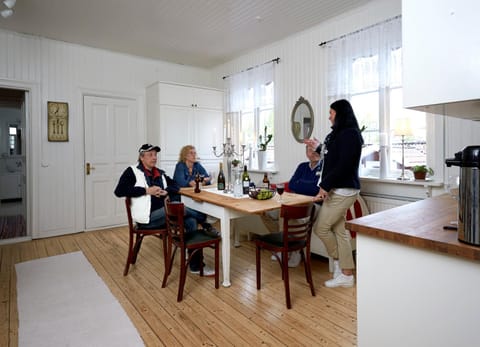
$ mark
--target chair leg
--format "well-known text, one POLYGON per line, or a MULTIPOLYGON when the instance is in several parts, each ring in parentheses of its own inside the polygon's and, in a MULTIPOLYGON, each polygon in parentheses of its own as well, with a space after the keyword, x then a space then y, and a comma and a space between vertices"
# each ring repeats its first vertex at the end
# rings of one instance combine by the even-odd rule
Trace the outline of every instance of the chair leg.
POLYGON ((129 242, 127 259, 123 274, 125 277, 128 273, 130 264, 131 264, 133 256, 133 236, 130 232, 129 242))
POLYGON ((289 254, 287 253, 289 252, 283 252, 282 257, 282 278, 284 282, 286 301, 286 303, 287 309, 291 309, 291 302, 290 293, 289 282, 288 261, 288 256, 285 256, 285 253, 289 254))
MULTIPOLYGON (((304 263, 306 276, 308 282, 310 287, 312 296, 316 296, 313 280, 312 276, 311 265, 311 256, 309 251, 307 251, 307 254, 306 254, 304 263)), ((304 258, 303 250, 301 250, 302 258, 304 258)))
POLYGON ((166 286, 167 281, 168 277, 171 273, 172 268, 177 248, 176 245, 172 254, 172 250, 173 244, 169 237, 169 241, 167 247, 167 263, 165 267, 164 277, 162 283, 162 288, 165 288, 166 286))
POLYGON ((132 264, 135 264, 137 259, 138 254, 140 250, 144 235, 140 234, 137 234, 136 240, 134 248, 133 256, 132 260, 132 264))
POLYGON ((179 285, 177 298, 177 302, 181 302, 183 299, 183 292, 186 279, 187 267, 187 263, 185 260, 185 249, 182 248, 181 255, 181 260, 179 285))
POLYGON ((257 286, 257 290, 261 289, 261 250, 259 246, 257 244, 256 249, 256 272, 257 286))
POLYGON ((163 234, 165 235, 161 235, 163 245, 164 263, 165 270, 167 269, 168 263, 168 258, 169 260, 167 249, 167 235, 163 234))
POLYGON ((215 288, 218 289, 219 287, 219 250, 220 246, 219 241, 215 244, 215 288))

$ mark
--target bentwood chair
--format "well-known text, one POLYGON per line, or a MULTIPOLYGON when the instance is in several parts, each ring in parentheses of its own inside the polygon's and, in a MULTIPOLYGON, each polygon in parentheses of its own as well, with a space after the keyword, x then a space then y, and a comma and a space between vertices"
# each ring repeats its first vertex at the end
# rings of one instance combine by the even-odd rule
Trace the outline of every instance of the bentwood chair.
POLYGON ((316 296, 312 276, 311 268, 310 245, 312 227, 315 217, 315 210, 312 203, 308 204, 295 206, 281 205, 280 215, 283 219, 283 231, 259 236, 255 239, 256 245, 256 269, 257 289, 261 290, 261 250, 263 249, 274 253, 276 258, 282 269, 282 278, 284 282, 286 302, 287 309, 291 309, 291 303, 289 281, 288 252, 299 251, 304 265, 306 279, 310 287, 312 296, 316 296), (281 258, 276 254, 281 253, 281 258))
POLYGON ((129 268, 131 264, 135 264, 137 259, 138 254, 140 250, 143 239, 146 236, 154 236, 159 238, 163 240, 164 263, 166 268, 168 259, 167 256, 167 237, 168 233, 166 228, 151 228, 136 224, 133 221, 131 213, 131 198, 127 197, 125 200, 125 203, 127 212, 129 231, 129 239, 128 254, 126 263, 124 271, 124 276, 128 275, 129 268))
POLYGON ((215 289, 219 289, 219 250, 221 237, 206 234, 200 230, 192 233, 185 233, 184 220, 184 214, 185 208, 183 203, 179 202, 173 202, 167 201, 165 205, 168 236, 168 244, 167 253, 168 265, 165 272, 162 284, 162 288, 166 287, 168 277, 171 273, 172 268, 177 250, 180 249, 180 275, 177 299, 177 303, 183 300, 183 293, 186 280, 187 270, 192 258, 196 253, 200 253, 200 276, 203 276, 203 248, 214 248, 215 289))

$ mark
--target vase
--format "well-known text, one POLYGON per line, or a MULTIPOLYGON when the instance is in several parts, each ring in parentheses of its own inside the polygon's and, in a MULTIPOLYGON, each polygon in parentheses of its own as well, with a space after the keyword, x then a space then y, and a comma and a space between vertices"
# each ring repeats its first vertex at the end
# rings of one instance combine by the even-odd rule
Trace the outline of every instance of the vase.
POLYGON ((266 158, 266 151, 257 151, 258 166, 258 170, 265 170, 266 168, 266 163, 267 165, 266 158))

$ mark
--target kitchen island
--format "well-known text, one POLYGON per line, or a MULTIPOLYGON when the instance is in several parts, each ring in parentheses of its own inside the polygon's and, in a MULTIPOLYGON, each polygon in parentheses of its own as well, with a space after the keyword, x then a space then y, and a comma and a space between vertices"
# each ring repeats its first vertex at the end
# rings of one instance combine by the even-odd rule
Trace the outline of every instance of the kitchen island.
POLYGON ((478 331, 480 320, 480 248, 459 242, 455 230, 444 230, 443 226, 456 219, 456 204, 452 197, 445 194, 356 219, 346 222, 346 228, 357 232, 357 303, 358 347, 393 346, 480 346, 478 331))

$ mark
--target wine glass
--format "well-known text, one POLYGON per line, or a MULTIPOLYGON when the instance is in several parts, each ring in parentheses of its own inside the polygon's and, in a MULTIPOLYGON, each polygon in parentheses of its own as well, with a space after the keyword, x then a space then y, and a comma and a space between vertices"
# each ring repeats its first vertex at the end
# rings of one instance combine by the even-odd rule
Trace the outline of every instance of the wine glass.
MULTIPOLYGON (((456 202, 456 216, 454 217, 458 218, 458 208, 459 188, 459 176, 449 176, 447 181, 445 185, 445 189, 453 198, 456 202)), ((455 220, 450 222, 450 224, 454 225, 458 225, 458 220, 455 220)))
POLYGON ((276 192, 277 192, 279 196, 278 200, 281 204, 283 200, 282 199, 282 195, 284 192, 284 188, 285 188, 283 183, 279 183, 277 184, 276 185, 276 192))

